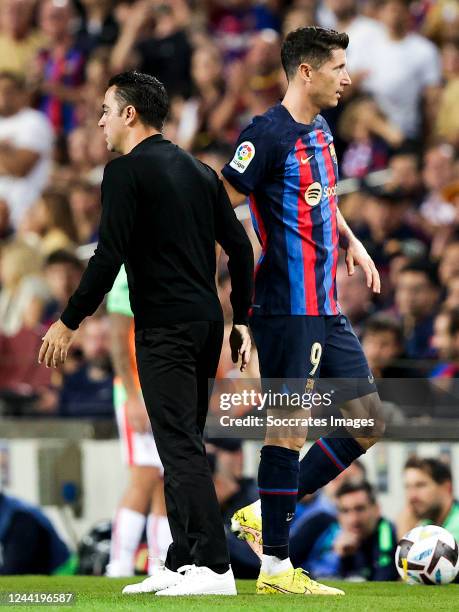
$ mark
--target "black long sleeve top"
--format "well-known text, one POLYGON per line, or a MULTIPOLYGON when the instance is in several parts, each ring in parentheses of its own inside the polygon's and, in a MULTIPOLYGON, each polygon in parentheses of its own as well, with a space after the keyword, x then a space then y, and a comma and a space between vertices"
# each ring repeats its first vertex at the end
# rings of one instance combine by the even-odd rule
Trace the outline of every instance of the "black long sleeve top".
POLYGON ((197 320, 222 320, 222 312, 215 287, 215 240, 221 245, 227 254, 232 286, 231 300, 235 324, 247 324, 253 289, 253 251, 245 230, 237 219, 222 182, 213 170, 157 133, 145 139, 133 148, 131 152, 112 161, 105 168, 102 186, 102 213, 97 247, 87 266, 80 283, 61 316, 62 322, 71 329, 76 329, 84 318, 95 311, 113 284, 121 265, 125 264, 129 284, 131 305, 137 330, 170 323, 197 320))

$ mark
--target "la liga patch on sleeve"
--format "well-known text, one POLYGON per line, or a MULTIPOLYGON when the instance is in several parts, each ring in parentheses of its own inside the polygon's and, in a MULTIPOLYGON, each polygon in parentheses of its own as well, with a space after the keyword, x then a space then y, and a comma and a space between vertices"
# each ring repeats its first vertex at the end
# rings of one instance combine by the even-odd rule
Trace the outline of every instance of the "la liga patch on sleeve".
POLYGON ((255 147, 253 143, 249 141, 243 141, 237 148, 234 156, 232 160, 229 165, 238 172, 243 174, 253 159, 255 155, 255 147))

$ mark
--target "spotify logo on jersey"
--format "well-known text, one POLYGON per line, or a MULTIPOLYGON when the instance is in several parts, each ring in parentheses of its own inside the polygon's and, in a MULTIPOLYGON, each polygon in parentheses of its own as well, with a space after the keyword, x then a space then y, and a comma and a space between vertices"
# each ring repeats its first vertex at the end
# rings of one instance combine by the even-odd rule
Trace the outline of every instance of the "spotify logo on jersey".
POLYGON ((309 186, 305 192, 305 200, 307 204, 311 206, 315 206, 320 203, 322 195, 322 185, 318 182, 314 182, 309 186))

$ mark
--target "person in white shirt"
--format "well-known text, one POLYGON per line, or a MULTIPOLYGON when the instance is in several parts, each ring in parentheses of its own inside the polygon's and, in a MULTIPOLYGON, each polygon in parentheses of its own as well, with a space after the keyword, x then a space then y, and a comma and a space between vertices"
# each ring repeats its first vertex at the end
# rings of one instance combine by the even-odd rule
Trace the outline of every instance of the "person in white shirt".
POLYGON ((355 0, 329 0, 318 12, 318 17, 320 24, 324 27, 331 27, 340 32, 346 32, 349 37, 349 45, 346 51, 347 64, 348 70, 353 82, 354 87, 357 87, 366 74, 366 66, 362 67, 362 60, 365 56, 368 48, 385 35, 386 29, 382 23, 376 20, 363 15, 359 14, 359 3, 355 0))
POLYGON ((53 143, 53 133, 50 123, 43 114, 27 106, 25 86, 20 76, 9 72, 0 72, 0 197, 6 201, 9 207, 12 225, 17 228, 25 212, 40 195, 47 184, 51 167, 51 159, 53 143))
MULTIPOLYGON (((373 95, 384 114, 402 131, 406 138, 415 139, 420 137, 423 108, 423 103, 430 98, 440 83, 441 77, 440 55, 434 44, 421 35, 409 31, 410 17, 408 2, 404 0, 383 0, 379 13, 379 19, 386 28, 386 32, 371 41, 356 60, 352 68, 368 73, 362 83, 362 88, 373 95)), ((354 35, 347 29, 351 40, 354 35)))

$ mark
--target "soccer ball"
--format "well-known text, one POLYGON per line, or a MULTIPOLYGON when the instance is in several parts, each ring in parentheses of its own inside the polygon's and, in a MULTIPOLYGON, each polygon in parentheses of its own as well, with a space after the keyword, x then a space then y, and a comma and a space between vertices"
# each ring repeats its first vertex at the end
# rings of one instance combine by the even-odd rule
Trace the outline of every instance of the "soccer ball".
POLYGON ((404 581, 410 584, 421 584, 434 585, 447 584, 454 580, 459 570, 459 550, 458 545, 451 533, 440 526, 428 525, 417 527, 409 531, 400 541, 396 550, 395 561, 398 572, 404 581))

